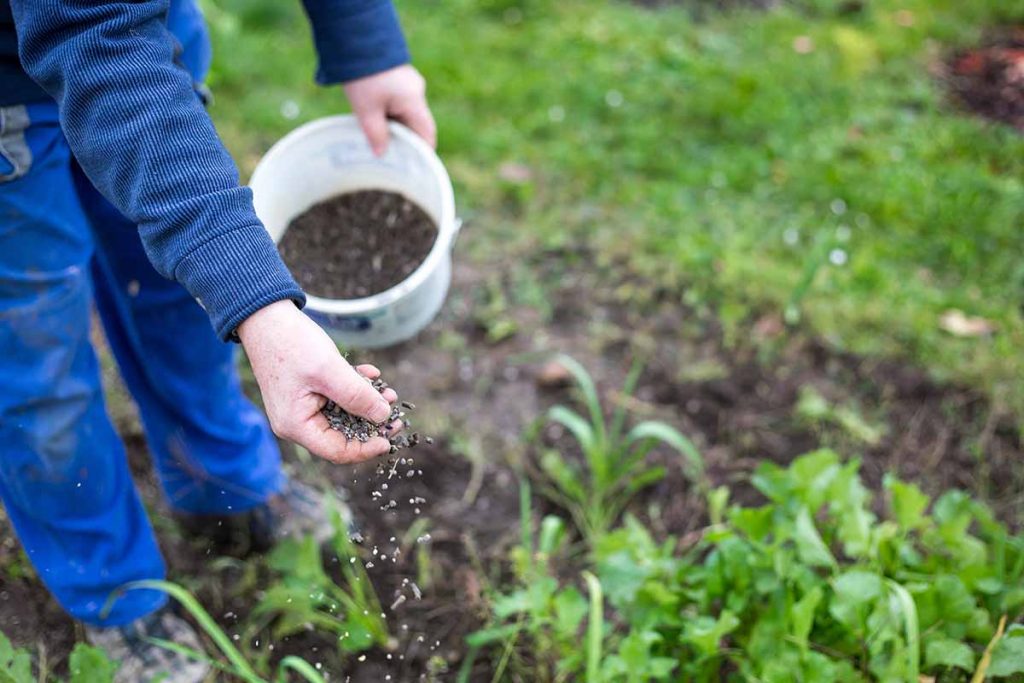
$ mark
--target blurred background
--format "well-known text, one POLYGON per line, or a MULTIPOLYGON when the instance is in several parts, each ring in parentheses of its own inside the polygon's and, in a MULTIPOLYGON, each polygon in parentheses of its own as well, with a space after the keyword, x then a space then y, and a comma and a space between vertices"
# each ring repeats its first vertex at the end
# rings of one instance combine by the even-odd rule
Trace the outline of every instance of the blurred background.
MULTIPOLYGON (((686 284, 687 304, 714 306, 728 330, 764 306, 806 323, 843 350, 904 355, 944 378, 968 381, 1016 409, 1024 408, 1021 306, 1024 289, 1021 228, 1024 223, 1020 7, 1014 0, 687 0, 587 1, 509 0, 398 2, 415 63, 426 77, 440 132, 439 152, 452 173, 461 212, 472 224, 467 252, 491 248, 568 249, 586 245, 662 282, 686 284), (1018 50, 1000 77, 982 56, 965 64, 963 53, 1000 40, 1018 50), (999 334, 962 335, 944 328, 943 316, 953 310, 984 319, 999 334), (997 114, 1001 125, 971 113, 997 114), (986 85, 960 84, 972 76, 986 85)), ((312 85, 315 58, 299 3, 267 0, 204 0, 217 54, 210 84, 219 98, 211 113, 246 174, 271 143, 299 123, 345 109, 342 94, 312 85)))

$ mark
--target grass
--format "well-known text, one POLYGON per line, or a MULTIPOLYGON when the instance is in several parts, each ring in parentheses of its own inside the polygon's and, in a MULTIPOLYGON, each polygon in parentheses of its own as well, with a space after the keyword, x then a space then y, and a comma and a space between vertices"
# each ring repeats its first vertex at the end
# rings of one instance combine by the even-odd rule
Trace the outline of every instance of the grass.
MULTIPOLYGON (((985 26, 1023 19, 1014 0, 873 0, 851 14, 839 0, 800 0, 770 12, 705 13, 701 22, 679 6, 650 12, 623 1, 563 0, 441 0, 425 3, 397 0, 417 66, 426 74, 440 131, 440 150, 453 176, 462 213, 474 220, 470 230, 536 247, 596 243, 606 258, 623 258, 661 282, 686 283, 689 303, 714 305, 734 335, 753 311, 787 307, 838 346, 862 353, 903 355, 928 367, 937 376, 977 385, 1002 405, 1024 413, 1024 329, 1019 308, 1023 293, 1024 140, 1016 131, 959 113, 929 70, 946 50, 978 40, 985 26), (992 320, 999 330, 992 338, 959 339, 939 330, 938 318, 951 307, 992 320), (524 164, 532 173, 528 180, 501 180, 498 169, 508 162, 524 164), (813 49, 806 54, 793 48, 798 36, 813 49)), ((300 122, 345 109, 340 89, 321 90, 310 82, 315 60, 299 3, 267 0, 205 0, 219 57, 210 80, 219 98, 212 114, 246 173, 274 140, 300 122), (298 117, 285 119, 286 101, 298 104, 298 117)))

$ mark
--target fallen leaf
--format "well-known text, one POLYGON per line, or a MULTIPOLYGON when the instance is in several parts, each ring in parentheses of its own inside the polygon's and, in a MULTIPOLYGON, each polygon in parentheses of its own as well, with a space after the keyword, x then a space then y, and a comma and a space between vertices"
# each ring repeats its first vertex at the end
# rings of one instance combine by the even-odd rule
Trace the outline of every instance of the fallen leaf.
POLYGON ((939 328, 957 337, 979 337, 991 335, 996 329, 995 324, 985 318, 965 315, 961 310, 951 309, 942 314, 939 321, 939 328))

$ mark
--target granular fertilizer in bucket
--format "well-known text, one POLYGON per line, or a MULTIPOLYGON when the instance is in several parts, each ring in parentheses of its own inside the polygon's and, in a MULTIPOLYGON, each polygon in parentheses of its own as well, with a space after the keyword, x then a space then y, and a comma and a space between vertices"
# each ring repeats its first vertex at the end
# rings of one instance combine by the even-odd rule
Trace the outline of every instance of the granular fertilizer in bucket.
POLYGON ((438 231, 436 224, 419 206, 400 194, 376 190, 362 190, 338 195, 317 204, 292 219, 278 245, 283 259, 300 285, 311 295, 332 299, 358 299, 382 292, 402 282, 424 261, 437 239, 438 231))

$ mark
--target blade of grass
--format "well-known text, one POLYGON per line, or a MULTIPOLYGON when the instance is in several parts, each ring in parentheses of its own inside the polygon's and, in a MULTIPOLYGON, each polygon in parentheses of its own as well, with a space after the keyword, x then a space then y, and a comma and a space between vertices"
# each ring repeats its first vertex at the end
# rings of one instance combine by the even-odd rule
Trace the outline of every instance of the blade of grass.
POLYGON ((479 651, 478 647, 469 646, 470 647, 465 656, 457 674, 456 683, 469 683, 471 672, 479 651))
POLYGON ((294 655, 289 655, 282 659, 279 666, 279 683, 287 683, 287 671, 292 670, 311 683, 325 683, 325 679, 318 673, 314 667, 305 660, 294 655))
POLYGON ((492 679, 492 683, 497 683, 502 680, 504 672, 513 653, 515 644, 522 629, 525 615, 520 614, 517 619, 514 625, 515 629, 506 641, 503 650, 502 655, 495 669, 492 679))
POLYGON ((592 424, 597 434, 598 440, 603 443, 607 436, 604 417, 596 386, 586 369, 572 357, 565 354, 558 354, 554 359, 573 375, 581 393, 584 403, 588 410, 592 424))
POLYGON ((698 484, 703 486, 705 468, 702 456, 692 441, 676 429, 665 423, 657 421, 643 421, 632 428, 627 436, 627 441, 631 443, 645 439, 655 439, 664 443, 677 450, 685 458, 689 465, 687 474, 698 484))
POLYGON ((234 668, 212 658, 205 653, 186 646, 163 639, 154 637, 148 637, 144 640, 169 651, 177 653, 194 660, 203 662, 223 672, 235 675, 239 675, 234 668))
POLYGON ((533 543, 532 536, 531 513, 531 490, 529 482, 525 477, 520 482, 519 490, 521 539, 521 546, 529 558, 532 566, 533 543))
POLYGON ((979 662, 976 670, 969 683, 984 683, 988 669, 991 664, 992 653, 996 646, 1003 636, 1008 616, 1004 615, 1000 619, 996 632, 986 647, 979 662))
MULTIPOLYGON (((618 404, 613 414, 608 435, 609 442, 613 444, 618 441, 623 431, 627 411, 624 401, 618 404)), ((633 363, 622 388, 621 393, 623 397, 632 397, 645 364, 637 357, 633 363)))
MULTIPOLYGON (((176 599, 196 620, 200 626, 217 646, 235 669, 236 675, 249 681, 262 683, 263 681, 253 670, 244 657, 233 644, 227 635, 206 611, 192 594, 180 586, 171 582, 158 580, 144 580, 127 583, 121 590, 149 589, 161 591, 176 599)), ((116 595, 111 597, 116 600, 116 595)))
POLYGON ((587 584, 590 601, 586 648, 586 683, 600 683, 600 671, 602 650, 603 628, 603 596, 601 584, 595 575, 586 571, 582 574, 587 584))
POLYGON ((597 449, 598 439, 592 425, 576 412, 564 406, 559 405, 551 408, 548 412, 549 421, 557 422, 567 428, 579 442, 584 452, 589 454, 597 449))

